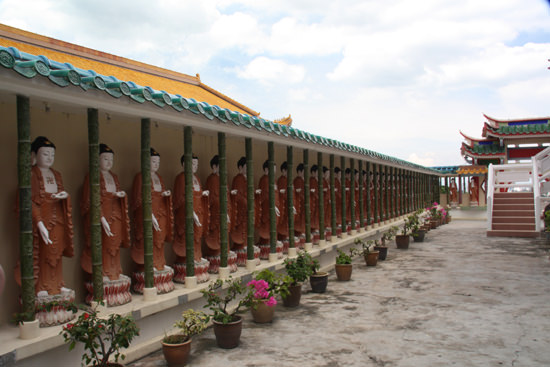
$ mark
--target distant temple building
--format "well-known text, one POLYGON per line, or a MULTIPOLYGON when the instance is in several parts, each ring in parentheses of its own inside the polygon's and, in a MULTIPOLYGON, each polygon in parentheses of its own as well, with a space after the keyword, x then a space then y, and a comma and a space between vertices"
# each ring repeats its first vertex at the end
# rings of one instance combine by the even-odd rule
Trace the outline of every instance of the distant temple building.
POLYGON ((456 206, 461 205, 470 206, 485 205, 486 189, 485 184, 488 164, 524 163, 530 161, 532 157, 550 145, 550 117, 524 119, 500 120, 484 115, 487 120, 484 124, 481 138, 473 138, 460 131, 460 133, 465 139, 461 146, 461 154, 469 165, 433 167, 441 172, 448 193, 446 202, 456 206), (459 182, 454 184, 457 190, 456 201, 452 200, 453 180, 459 182), (472 190, 474 195, 478 195, 477 199, 472 197, 472 190))

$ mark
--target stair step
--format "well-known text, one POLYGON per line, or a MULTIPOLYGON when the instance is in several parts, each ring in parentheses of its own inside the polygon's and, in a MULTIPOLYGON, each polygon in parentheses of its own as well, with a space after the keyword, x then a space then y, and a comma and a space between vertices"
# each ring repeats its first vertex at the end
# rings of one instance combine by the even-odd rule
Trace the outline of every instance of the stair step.
POLYGON ((530 198, 495 198, 494 202, 495 206, 497 204, 533 204, 533 199, 532 197, 530 198))
POLYGON ((493 209, 494 211, 499 210, 529 210, 534 211, 534 205, 533 203, 529 204, 500 204, 494 203, 493 205, 493 209))
POLYGON ((534 231, 536 228, 534 223, 529 224, 519 223, 493 223, 492 228, 492 230, 498 230, 517 231, 515 230, 524 231, 534 231))
POLYGON ((517 216, 495 216, 491 219, 493 223, 513 223, 511 224, 518 223, 527 223, 534 224, 535 222, 535 217, 533 216, 523 216, 525 217, 517 216))
POLYGON ((533 199, 533 197, 534 197, 532 192, 517 192, 509 193, 511 192, 503 193, 498 192, 494 194, 494 198, 529 198, 533 199))
POLYGON ((536 231, 531 231, 509 230, 511 231, 505 230, 488 230, 487 232, 487 236, 490 237, 513 237, 532 238, 536 238, 540 237, 540 233, 536 231))
POLYGON ((493 217, 534 217, 534 210, 493 210, 493 217))

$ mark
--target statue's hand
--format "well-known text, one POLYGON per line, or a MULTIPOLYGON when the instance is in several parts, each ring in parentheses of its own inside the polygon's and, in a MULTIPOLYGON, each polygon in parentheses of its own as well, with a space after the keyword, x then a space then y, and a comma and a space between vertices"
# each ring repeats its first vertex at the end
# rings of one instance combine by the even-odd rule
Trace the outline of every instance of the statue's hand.
POLYGON ((50 240, 49 236, 49 233, 44 224, 42 221, 39 221, 37 226, 41 237, 44 243, 48 245, 54 243, 50 240))
POLYGON ((275 212, 278 217, 280 217, 280 211, 276 206, 275 208, 275 212))
POLYGON ((228 213, 227 216, 227 223, 230 223, 230 217, 228 213))
POLYGON ((62 200, 62 199, 66 199, 70 196, 69 195, 66 191, 62 191, 56 194, 52 194, 52 198, 62 200))
POLYGON ((293 214, 296 215, 297 213, 297 211, 295 207, 293 205, 293 214))
POLYGON ((203 191, 202 195, 205 196, 209 196, 209 190, 204 190, 206 191, 203 191))
POLYGON ((315 193, 316 190, 315 189, 311 189, 309 190, 313 193, 315 193))
POLYGON ((234 189, 230 191, 231 195, 236 195, 238 192, 238 190, 236 189, 234 189))
POLYGON ((295 192, 299 193, 303 190, 300 188, 299 188, 295 190, 297 191, 295 192))
POLYGON ((162 194, 160 194, 164 197, 167 197, 171 195, 171 191, 169 190, 165 190, 167 191, 162 192, 162 194))
POLYGON ((114 236, 110 229, 110 226, 105 217, 102 216, 101 219, 101 223, 104 230, 107 236, 111 237, 114 236))
POLYGON ((155 231, 161 231, 159 224, 155 216, 154 215, 153 213, 152 216, 152 221, 153 227, 155 231))
POLYGON ((286 189, 282 189, 281 188, 280 193, 284 194, 286 191, 286 189))
POLYGON ((256 191, 255 189, 255 193, 259 195, 260 193, 261 195, 262 190, 261 189, 257 189, 256 191))
POLYGON ((200 222, 199 218, 195 212, 193 212, 193 217, 195 224, 199 227, 201 227, 202 226, 200 222))
POLYGON ((123 191, 119 191, 115 193, 116 196, 120 198, 124 198, 126 195, 127 194, 123 191))

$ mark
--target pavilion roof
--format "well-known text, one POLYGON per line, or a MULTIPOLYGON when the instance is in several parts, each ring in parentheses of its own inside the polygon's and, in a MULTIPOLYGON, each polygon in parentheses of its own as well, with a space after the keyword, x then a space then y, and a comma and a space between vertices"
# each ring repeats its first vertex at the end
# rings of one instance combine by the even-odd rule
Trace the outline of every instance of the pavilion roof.
POLYGON ((467 156, 478 158, 481 157, 485 157, 492 158, 496 157, 505 156, 505 147, 503 146, 501 147, 498 143, 496 144, 484 145, 476 144, 472 146, 467 145, 466 143, 462 143, 461 151, 462 155, 467 156))
POLYGON ((550 125, 548 120, 537 120, 541 123, 515 124, 502 124, 497 127, 495 127, 486 122, 483 129, 483 135, 487 137, 502 138, 500 137, 513 138, 524 138, 527 136, 539 137, 548 136, 550 137, 550 125))
POLYGON ((346 143, 316 135, 297 129, 285 124, 280 124, 261 118, 258 113, 219 93, 201 83, 199 77, 193 77, 129 60, 72 45, 81 51, 90 54, 89 63, 76 65, 76 61, 80 62, 82 58, 75 58, 54 50, 46 50, 42 47, 27 45, 22 41, 17 41, 21 48, 45 54, 38 56, 13 46, 15 41, 5 36, 6 32, 13 30, 44 39, 54 45, 59 41, 40 36, 5 26, 0 26, 0 65, 5 68, 29 79, 46 78, 58 87, 79 88, 86 92, 91 91, 90 98, 97 97, 97 90, 120 100, 128 99, 141 104, 149 103, 164 109, 168 108, 180 112, 186 110, 211 120, 216 119, 225 124, 232 124, 234 128, 254 129, 290 139, 300 140, 313 145, 318 145, 366 156, 386 162, 418 169, 437 172, 426 167, 346 143), (94 59, 92 55, 98 53, 102 57, 106 57, 107 61, 94 59), (174 88, 158 89, 157 86, 171 86, 174 88), (169 83, 170 79, 178 79, 176 84, 169 83), (134 76, 138 79, 132 80, 126 78, 134 76), (56 58, 51 60, 45 53, 56 58))
POLYGON ((488 172, 487 166, 479 165, 473 165, 471 166, 462 166, 458 169, 456 173, 458 174, 465 175, 480 174, 484 174, 488 172))

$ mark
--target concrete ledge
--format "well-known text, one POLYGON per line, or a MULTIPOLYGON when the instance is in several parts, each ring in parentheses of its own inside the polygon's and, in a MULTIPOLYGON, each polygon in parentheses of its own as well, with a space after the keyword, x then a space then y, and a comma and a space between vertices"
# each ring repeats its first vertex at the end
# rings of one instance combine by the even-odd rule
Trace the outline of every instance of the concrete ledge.
MULTIPOLYGON (((125 364, 138 359, 151 352, 160 348, 160 341, 166 332, 170 330, 174 321, 180 317, 182 311, 188 308, 201 309, 204 304, 201 291, 217 278, 213 277, 209 282, 202 283, 193 288, 187 288, 182 284, 175 284, 175 290, 169 293, 157 295, 156 299, 146 302, 143 295, 133 294, 133 301, 124 305, 106 308, 104 314, 114 313, 133 316, 141 330, 141 334, 124 354, 126 354, 125 364)), ((82 350, 77 347, 72 353, 66 353, 68 348, 64 343, 61 335, 62 325, 39 329, 39 337, 29 340, 23 340, 19 338, 19 329, 15 326, 7 326, 0 328, 0 357, 10 361, 15 354, 15 367, 24 359, 24 366, 41 366, 49 364, 60 365, 70 364, 79 365, 82 350), (63 362, 58 362, 60 352, 63 352, 63 362)), ((367 239, 376 237, 393 225, 400 225, 403 221, 398 221, 338 239, 333 235, 333 241, 327 242, 324 247, 314 246, 308 252, 320 262, 321 269, 325 271, 333 269, 337 249, 352 247, 356 238, 367 239)), ((259 271, 268 268, 274 271, 284 271, 283 258, 270 262, 266 260, 262 260, 260 265, 256 266, 255 271, 259 271)), ((255 272, 240 266, 238 271, 229 275, 235 279, 250 280, 255 272)))

